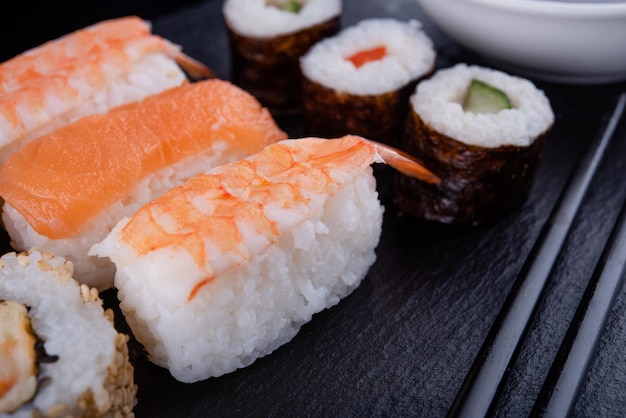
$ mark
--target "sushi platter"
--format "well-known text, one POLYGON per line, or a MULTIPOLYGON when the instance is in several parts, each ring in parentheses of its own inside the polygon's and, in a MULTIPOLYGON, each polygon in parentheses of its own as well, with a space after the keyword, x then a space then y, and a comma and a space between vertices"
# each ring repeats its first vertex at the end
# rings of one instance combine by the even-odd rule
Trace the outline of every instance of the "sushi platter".
MULTIPOLYGON (((258 358, 212 377, 188 378, 185 367, 169 370, 148 360, 155 356, 131 330, 136 318, 126 320, 117 294, 131 294, 136 288, 107 288, 99 293, 105 307, 113 310, 115 330, 129 336, 128 349, 136 387, 135 417, 276 416, 320 417, 341 416, 400 416, 423 417, 482 416, 524 417, 545 415, 581 417, 623 415, 626 407, 626 290, 623 284, 626 268, 626 83, 573 85, 531 78, 530 82, 546 95, 554 115, 544 118, 552 124, 538 146, 544 148, 540 159, 528 164, 516 161, 513 153, 504 155, 500 171, 524 178, 528 169, 533 180, 521 199, 475 224, 438 222, 417 216, 401 205, 408 190, 396 187, 396 174, 390 166, 376 165, 372 170, 382 208, 382 227, 373 262, 361 282, 328 308, 290 318, 299 331, 258 358)), ((151 31, 179 46, 193 69, 209 69, 218 79, 232 81, 235 68, 231 60, 233 35, 223 17, 223 0, 197 0, 153 19, 151 31)), ((388 18, 400 21, 417 20, 432 43, 434 63, 427 62, 434 72, 462 65, 498 68, 450 39, 425 15, 416 0, 344 0, 337 29, 351 27, 367 19, 388 18)), ((276 126, 260 114, 258 127, 267 141, 308 136, 304 115, 288 112, 274 115, 276 126)), ((397 155, 372 143, 348 139, 336 142, 368 155, 367 168, 378 152, 391 167, 397 155)), ((261 111, 217 80, 208 82, 202 95, 233 96, 250 116, 261 111)), ((193 315, 165 329, 162 339, 171 341, 174 335, 204 335, 193 315)), ((106 245, 93 247, 122 261, 122 231, 118 243, 107 237, 106 245)), ((134 216, 123 228, 133 228, 144 238, 152 232, 134 216)), ((2 229, 0 241, 2 254, 13 251, 8 233, 2 229)), ((495 190, 503 201, 519 198, 504 186, 495 190)), ((376 234, 377 226, 369 223, 357 227, 366 234, 376 234)), ((203 282, 188 290, 187 302, 193 300, 203 282)), ((203 118, 213 118, 213 109, 204 109, 203 118)), ((302 151, 313 153, 316 141, 302 151)), ((87 291, 85 302, 98 299, 87 291)), ((439 179, 420 172, 430 182, 439 179)))

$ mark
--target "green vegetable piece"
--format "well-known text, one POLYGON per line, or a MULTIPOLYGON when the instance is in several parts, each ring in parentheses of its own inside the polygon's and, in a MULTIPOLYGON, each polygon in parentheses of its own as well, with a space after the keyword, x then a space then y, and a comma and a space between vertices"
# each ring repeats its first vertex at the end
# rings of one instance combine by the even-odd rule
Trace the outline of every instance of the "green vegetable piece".
POLYGON ((512 108, 511 103, 507 95, 502 91, 488 84, 476 79, 473 79, 470 85, 466 96, 463 105, 464 110, 467 112, 490 114, 498 113, 502 110, 512 108))
POLYGON ((295 13, 299 13, 302 8, 303 8, 305 1, 301 0, 266 0, 265 4, 285 11, 295 13))
POLYGON ((294 0, 290 0, 285 4, 284 8, 285 10, 293 13, 297 13, 302 9, 302 5, 298 2, 294 0))

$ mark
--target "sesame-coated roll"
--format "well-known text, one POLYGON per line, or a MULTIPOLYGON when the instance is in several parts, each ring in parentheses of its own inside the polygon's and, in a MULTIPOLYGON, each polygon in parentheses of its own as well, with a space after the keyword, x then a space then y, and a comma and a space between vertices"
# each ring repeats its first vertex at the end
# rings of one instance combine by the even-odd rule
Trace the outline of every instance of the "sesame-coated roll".
POLYGON ((434 68, 436 54, 431 40, 421 29, 420 23, 416 21, 404 22, 389 18, 364 20, 332 37, 318 43, 301 59, 301 68, 303 75, 303 100, 307 134, 325 137, 335 137, 347 134, 355 134, 396 146, 402 134, 408 108, 408 100, 418 80, 431 73, 434 68))
POLYGON ((338 32, 340 27, 341 0, 225 0, 223 7, 223 14, 228 34, 231 54, 231 76, 233 82, 251 93, 276 116, 302 113, 299 59, 315 43, 338 32))
POLYGON ((134 383, 133 368, 129 361, 127 344, 128 336, 118 333, 114 327, 112 310, 104 310, 97 290, 77 283, 72 277, 73 269, 70 262, 49 252, 31 249, 28 253, 7 253, 0 258, 0 417, 132 417, 137 388, 134 383))
POLYGON ((483 224, 497 219, 524 202, 532 185, 534 175, 540 162, 545 139, 554 122, 554 115, 547 96, 528 80, 487 68, 458 64, 451 68, 440 70, 428 80, 422 81, 411 98, 411 110, 402 144, 402 149, 422 160, 443 181, 436 185, 425 185, 408 178, 394 177, 394 191, 395 201, 401 210, 421 218, 455 224, 483 224))

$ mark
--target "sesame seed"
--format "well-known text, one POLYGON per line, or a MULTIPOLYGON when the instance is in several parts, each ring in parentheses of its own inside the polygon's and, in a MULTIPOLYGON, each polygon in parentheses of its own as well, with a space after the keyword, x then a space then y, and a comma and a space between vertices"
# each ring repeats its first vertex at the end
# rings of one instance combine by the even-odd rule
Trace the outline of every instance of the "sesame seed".
POLYGON ((91 299, 91 294, 90 289, 87 285, 83 284, 81 284, 80 288, 82 297, 85 302, 89 302, 91 299))
POLYGON ((23 253, 17 255, 17 260, 19 265, 23 267, 27 267, 29 264, 29 259, 28 255, 27 255, 23 253))
POLYGON ((74 266, 72 262, 68 260, 67 259, 64 263, 64 265, 70 276, 72 276, 74 273, 74 266))
POLYGON ((52 272, 54 276, 61 284, 65 284, 66 283, 71 279, 71 274, 62 266, 58 266, 60 267, 55 267, 52 271, 52 272))
POLYGON ((47 415, 51 417, 59 417, 66 413, 67 408, 66 405, 62 404, 55 404, 50 407, 49 407, 47 411, 47 415))
POLYGON ((44 250, 40 252, 43 259, 48 260, 52 259, 56 256, 55 255, 52 251, 44 250))
POLYGON ((43 272, 52 270, 52 265, 48 262, 42 259, 41 259, 37 261, 37 267, 43 272))

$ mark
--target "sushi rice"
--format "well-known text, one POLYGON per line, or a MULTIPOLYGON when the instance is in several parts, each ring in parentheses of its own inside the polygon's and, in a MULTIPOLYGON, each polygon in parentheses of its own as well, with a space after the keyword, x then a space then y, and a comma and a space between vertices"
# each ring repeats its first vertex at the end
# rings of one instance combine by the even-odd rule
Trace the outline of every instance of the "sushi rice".
MULTIPOLYGON (((0 411, 1 417, 31 417, 106 416, 131 417, 137 388, 134 383, 133 368, 129 361, 127 344, 128 336, 118 333, 114 328, 112 310, 105 311, 97 291, 85 285, 79 285, 72 277, 73 269, 70 263, 48 251, 34 249, 26 253, 7 253, 0 258, 0 300, 16 302, 27 307, 32 331, 43 344, 48 360, 37 365, 37 388, 33 398, 14 409, 0 411)), ((3 372, 0 377, 6 378, 3 372)))

